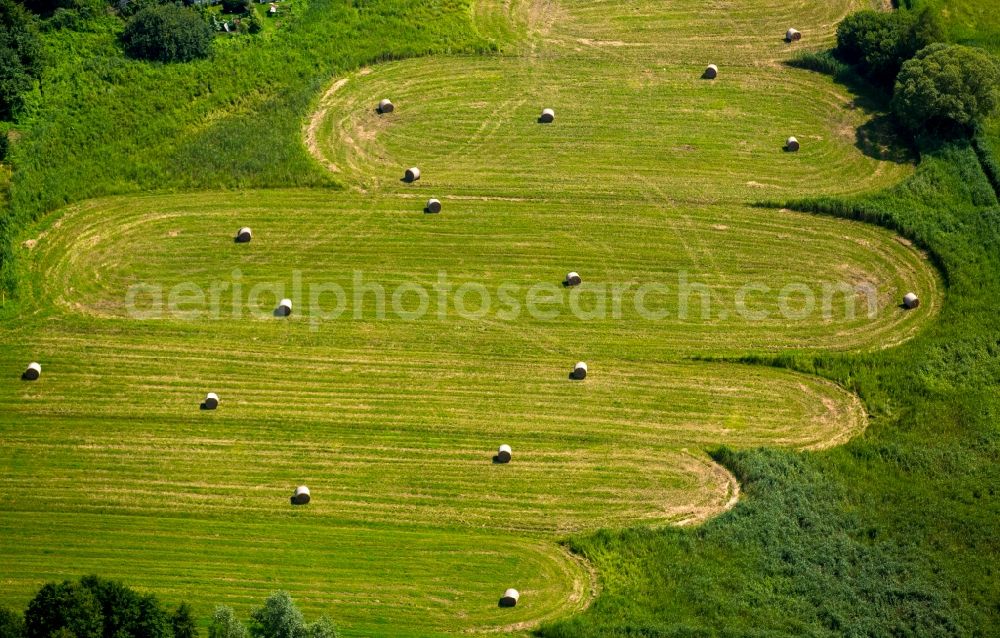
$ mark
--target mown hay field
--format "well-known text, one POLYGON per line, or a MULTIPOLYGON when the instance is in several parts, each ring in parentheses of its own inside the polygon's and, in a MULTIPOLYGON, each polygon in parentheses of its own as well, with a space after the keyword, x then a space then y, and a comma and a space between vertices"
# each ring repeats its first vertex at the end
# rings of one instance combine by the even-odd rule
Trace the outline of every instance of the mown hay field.
POLYGON ((933 317, 942 300, 936 274, 920 251, 890 233, 866 225, 753 206, 756 201, 869 191, 900 181, 913 166, 866 142, 876 114, 825 78, 781 65, 795 50, 828 45, 834 25, 857 2, 652 3, 566 3, 478 3, 473 9, 482 32, 513 38, 518 44, 497 58, 441 57, 387 63, 336 80, 302 119, 303 144, 344 183, 345 189, 162 194, 93 200, 68 207, 42 224, 26 246, 31 277, 22 314, 2 329, 0 400, 0 567, 4 602, 21 605, 42 581, 96 571, 194 604, 204 617, 217 602, 245 611, 274 589, 287 588, 309 614, 327 612, 347 635, 448 635, 481 630, 520 631, 587 606, 598 587, 597 577, 556 543, 570 533, 637 524, 696 523, 732 504, 739 487, 705 452, 718 445, 823 448, 863 431, 867 419, 857 397, 828 381, 774 369, 699 360, 799 350, 859 351, 888 347, 908 338, 933 317), (313 503, 294 509, 288 499, 300 483, 312 489, 313 503), (41 380, 26 383, 17 377, 32 359, 44 365, 41 380), (516 609, 497 608, 507 586, 523 593, 516 609), (491 457, 502 442, 515 450, 511 464, 494 464, 491 457), (898 304, 909 290, 921 294, 921 308, 905 312, 898 304), (575 362, 587 361, 591 374, 581 383, 567 378, 575 362), (789 25, 806 34, 794 47, 780 41, 789 25), (217 411, 198 409, 207 391, 221 395, 217 411), (572 291, 558 285, 572 269, 585 283, 572 291), (709 61, 721 65, 715 82, 698 79, 709 61), (383 96, 398 105, 392 116, 373 112, 383 96), (416 184, 399 181, 409 165, 424 171, 416 184), (271 310, 288 296, 293 315, 276 318, 271 310), (445 204, 438 216, 421 211, 430 196, 445 204), (788 134, 804 143, 798 154, 781 150, 788 134), (544 106, 557 110, 553 125, 535 121, 544 106), (241 226, 254 229, 250 244, 232 241, 241 226), (528 297, 542 284, 545 302, 528 297))

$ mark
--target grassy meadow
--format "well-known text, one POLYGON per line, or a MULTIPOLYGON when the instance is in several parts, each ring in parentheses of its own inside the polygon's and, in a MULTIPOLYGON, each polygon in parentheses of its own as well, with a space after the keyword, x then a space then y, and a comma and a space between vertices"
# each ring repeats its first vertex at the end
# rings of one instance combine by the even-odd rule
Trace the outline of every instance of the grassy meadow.
POLYGON ((202 620, 221 602, 244 615, 274 589, 287 589, 309 617, 327 613, 345 636, 438 636, 485 632, 562 636, 699 635, 752 625, 786 635, 861 628, 845 600, 858 600, 856 614, 902 613, 901 625, 961 630, 976 623, 975 609, 943 619, 956 591, 968 591, 971 608, 992 594, 955 585, 963 568, 990 582, 967 548, 954 546, 944 514, 929 517, 942 546, 927 551, 901 528, 906 483, 928 504, 946 498, 925 485, 936 471, 950 488, 994 503, 988 477, 958 458, 971 435, 956 423, 966 417, 980 429, 977 459, 996 449, 987 424, 996 402, 975 403, 996 379, 990 316, 978 302, 995 270, 997 200, 970 149, 907 150, 891 135, 879 104, 817 74, 784 65, 795 52, 830 47, 838 20, 870 2, 584 2, 342 2, 311 0, 298 17, 256 39, 220 41, 212 60, 175 67, 125 61, 116 50, 114 25, 99 20, 88 33, 49 32, 48 48, 73 51, 48 70, 14 152, 2 257, 5 289, 0 349, 0 603, 21 608, 42 582, 95 572, 156 593, 169 604, 189 600, 202 620), (474 308, 488 295, 491 311, 472 318, 429 294, 426 314, 409 317, 443 274, 474 308), (537 284, 550 285, 558 317, 532 316, 525 294, 537 284), (959 557, 940 573, 950 595, 927 583, 936 550, 959 557), (379 317, 376 291, 354 299, 358 276, 400 303, 379 317), (651 282, 669 286, 647 300, 662 318, 639 311, 633 290, 651 282), (938 436, 952 464, 910 451, 938 436), (516 288, 517 316, 496 314, 505 286, 516 288), (311 487, 313 503, 294 509, 287 499, 299 483, 311 487), (32 359, 43 364, 43 378, 30 384, 17 377, 32 359), (496 606, 507 586, 523 593, 516 609, 496 606), (574 293, 558 286, 571 269, 586 282, 574 293), (515 449, 509 466, 490 459, 502 442, 515 449), (580 359, 591 366, 582 383, 566 377, 580 359), (293 298, 292 317, 271 315, 282 297, 293 298), (749 284, 752 309, 767 316, 749 317, 738 300, 749 284), (222 398, 218 411, 198 409, 210 390, 222 398), (909 290, 921 295, 919 310, 898 307, 909 290), (429 196, 445 202, 440 216, 421 211, 429 196), (624 285, 620 310, 600 291, 624 285), (722 68, 715 82, 698 77, 709 61, 722 68), (373 111, 382 96, 398 106, 391 116, 373 111), (556 109, 555 124, 535 122, 543 106, 556 109), (781 41, 790 25, 806 35, 799 44, 781 41), (950 426, 935 430, 908 402, 950 426), (399 180, 413 164, 424 172, 416 184, 399 180), (255 232, 248 245, 232 241, 241 225, 255 232), (347 291, 348 308, 336 315, 336 287, 347 291), (850 290, 831 295, 824 314, 823 290, 842 283, 850 290), (804 144, 797 154, 781 149, 790 134, 804 144), (176 300, 167 313, 149 286, 176 300), (958 411, 948 402, 970 388, 958 411), (867 560, 882 574, 855 571, 867 560))

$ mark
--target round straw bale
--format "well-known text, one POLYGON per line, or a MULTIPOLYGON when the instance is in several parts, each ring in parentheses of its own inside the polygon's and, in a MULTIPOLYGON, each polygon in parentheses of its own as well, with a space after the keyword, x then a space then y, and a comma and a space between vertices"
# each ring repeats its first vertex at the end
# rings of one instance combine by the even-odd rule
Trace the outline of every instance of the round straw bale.
POLYGON ((588 368, 586 362, 578 362, 575 367, 571 375, 573 379, 577 380, 581 380, 585 379, 588 373, 588 368))
POLYGON ((515 607, 520 597, 519 591, 513 588, 510 588, 505 591, 503 596, 500 600, 499 605, 502 607, 515 607))
POLYGON ((552 123, 555 118, 555 113, 553 109, 549 108, 544 108, 539 119, 539 123, 552 123))
POLYGON ((717 65, 713 64, 709 64, 705 70, 702 77, 706 79, 715 79, 718 74, 718 69, 717 65))
POLYGON ((303 485, 296 488, 290 502, 294 505, 302 505, 310 503, 311 497, 308 486, 303 485))
POLYGON ((36 362, 31 362, 27 367, 23 373, 22 376, 23 379, 32 381, 36 380, 40 377, 41 371, 41 365, 36 362))
POLYGON ((420 179, 421 173, 419 167, 411 167, 406 170, 404 176, 404 181, 411 183, 416 181, 420 179))
POLYGON ((432 198, 427 201, 426 207, 426 211, 429 213, 440 213, 442 209, 442 205, 440 201, 436 198, 432 198))
POLYGON ((219 397, 216 393, 212 392, 207 394, 203 404, 203 409, 213 410, 217 408, 220 402, 219 397))
POLYGON ((247 243, 251 241, 252 237, 252 230, 248 227, 241 227, 236 236, 236 243, 247 243))
POLYGON ((382 114, 392 113, 394 110, 394 106, 392 102, 388 99, 382 99, 378 105, 378 112, 382 114))
POLYGON ((510 462, 512 454, 512 450, 510 445, 504 444, 499 447, 497 455, 497 462, 502 463, 506 463, 510 462))

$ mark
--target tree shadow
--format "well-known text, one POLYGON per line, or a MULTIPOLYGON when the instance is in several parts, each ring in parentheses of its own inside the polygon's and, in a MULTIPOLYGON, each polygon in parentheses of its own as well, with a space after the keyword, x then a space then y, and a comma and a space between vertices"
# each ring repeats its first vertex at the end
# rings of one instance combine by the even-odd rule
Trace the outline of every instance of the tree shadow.
POLYGON ((886 112, 873 117, 867 122, 856 129, 856 138, 855 145, 864 155, 880 160, 902 164, 911 163, 917 159, 913 149, 901 142, 901 135, 892 116, 886 112))
POLYGON ((852 99, 844 108, 852 111, 859 110, 868 118, 866 122, 854 129, 855 147, 864 155, 873 159, 901 164, 910 164, 915 162, 918 156, 911 138, 897 123, 891 113, 891 93, 863 78, 851 69, 834 75, 798 65, 792 60, 783 63, 787 66, 832 77, 838 85, 846 89, 852 99))

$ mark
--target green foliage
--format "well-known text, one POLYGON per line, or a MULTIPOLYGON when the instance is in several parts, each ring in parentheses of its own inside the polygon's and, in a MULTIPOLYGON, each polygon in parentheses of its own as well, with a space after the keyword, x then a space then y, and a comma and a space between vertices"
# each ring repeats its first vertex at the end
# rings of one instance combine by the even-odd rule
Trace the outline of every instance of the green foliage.
POLYGON ((87 30, 97 26, 94 24, 102 18, 107 17, 107 3, 103 0, 68 0, 64 5, 56 9, 50 18, 43 23, 43 29, 62 29, 87 30))
MULTIPOLYGON (((879 12, 872 10, 864 10, 849 15, 838 25, 836 54, 845 62, 858 65, 863 74, 882 84, 891 84, 904 61, 908 60, 921 48, 928 43, 919 40, 916 26, 917 22, 911 14, 903 12, 879 12)), ((921 29, 920 38, 932 35, 928 29, 921 29)))
POLYGON ((332 620, 325 616, 321 616, 318 620, 312 623, 307 626, 307 634, 308 638, 337 638, 338 634, 335 625, 332 620))
POLYGON ((249 5, 247 15, 243 21, 247 25, 249 34, 256 34, 263 30, 264 24, 259 12, 256 7, 249 5))
POLYGON ((251 612, 250 634, 255 638, 338 638, 335 624, 325 615, 313 623, 307 625, 301 612, 295 605, 289 594, 283 590, 270 594, 262 607, 251 612))
POLYGON ((849 65, 839 59, 830 51, 823 51, 819 52, 809 52, 799 53, 788 61, 789 66, 813 71, 829 75, 839 80, 845 79, 853 76, 853 70, 849 65))
POLYGON ((25 625, 23 615, 8 608, 0 606, 0 638, 24 638, 25 634, 25 625))
POLYGON ((184 62, 207 57, 210 53, 214 37, 211 28, 197 13, 191 10, 170 4, 142 9, 130 19, 122 35, 122 41, 126 52, 134 58, 166 62, 184 62))
POLYGON ((103 619, 103 638, 114 638, 123 634, 136 638, 168 638, 170 631, 169 616, 159 603, 155 596, 139 594, 123 583, 94 576, 87 576, 81 579, 80 584, 91 591, 101 607, 103 619))
POLYGON ((22 95, 32 88, 34 79, 38 77, 41 69, 41 50, 35 26, 28 12, 11 0, 0 0, 0 119, 9 119, 23 104, 22 95))
POLYGON ((247 638, 248 634, 246 627, 236 616, 232 608, 224 605, 220 605, 215 608, 208 630, 208 638, 247 638))
POLYGON ((101 606, 91 589, 81 584, 68 581, 60 583, 49 583, 43 586, 29 603, 25 614, 26 638, 47 638, 58 630, 65 629, 73 634, 76 638, 103 638, 103 619, 101 606))
POLYGON ((288 593, 284 591, 277 591, 269 596, 262 607, 255 610, 251 613, 250 633, 255 638, 308 638, 309 633, 306 628, 302 614, 297 608, 288 593))
POLYGON ((197 626, 193 616, 191 606, 183 601, 171 615, 171 623, 173 634, 173 638, 197 638, 198 634, 197 626))
POLYGON ((920 49, 935 43, 948 41, 948 32, 939 12, 933 10, 929 7, 925 7, 914 11, 914 33, 917 45, 920 49))
POLYGON ((28 638, 46 638, 55 631, 63 629, 80 638, 168 638, 170 631, 169 618, 154 595, 140 595, 122 583, 88 575, 76 583, 65 581, 61 584, 51 583, 44 585, 29 604, 25 616, 28 638))
POLYGON ((1000 101, 1000 67, 988 53, 960 45, 936 44, 922 50, 915 58, 905 63, 896 83, 893 108, 900 121, 913 131, 932 129, 938 131, 956 128, 971 131, 996 110, 1000 101))

